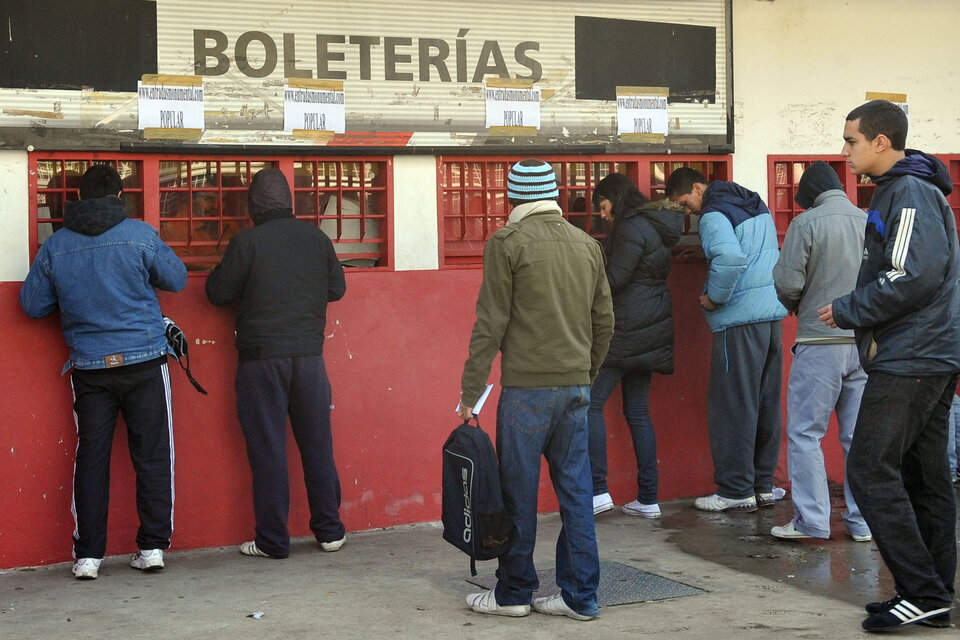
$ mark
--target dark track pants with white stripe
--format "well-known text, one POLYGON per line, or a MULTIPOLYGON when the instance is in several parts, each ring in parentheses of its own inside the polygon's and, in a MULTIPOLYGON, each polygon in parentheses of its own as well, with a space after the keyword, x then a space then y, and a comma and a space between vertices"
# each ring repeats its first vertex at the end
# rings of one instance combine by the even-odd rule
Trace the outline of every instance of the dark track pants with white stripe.
POLYGON ((174 479, 174 459, 169 372, 165 359, 108 369, 74 370, 71 378, 78 438, 74 477, 73 509, 75 518, 74 551, 75 558, 103 558, 106 548, 111 451, 118 414, 122 414, 127 426, 129 450, 136 475, 136 501, 140 524, 135 541, 140 549, 168 549, 173 527, 174 479))
POLYGON ((238 418, 244 433, 253 479, 253 496, 256 525, 256 546, 276 559, 289 556, 289 534, 287 524, 289 508, 289 482, 287 464, 287 416, 300 452, 310 513, 310 528, 319 542, 331 542, 343 538, 345 530, 339 516, 341 489, 334 459, 330 419, 331 392, 322 355, 241 361, 238 366, 236 381, 238 418))

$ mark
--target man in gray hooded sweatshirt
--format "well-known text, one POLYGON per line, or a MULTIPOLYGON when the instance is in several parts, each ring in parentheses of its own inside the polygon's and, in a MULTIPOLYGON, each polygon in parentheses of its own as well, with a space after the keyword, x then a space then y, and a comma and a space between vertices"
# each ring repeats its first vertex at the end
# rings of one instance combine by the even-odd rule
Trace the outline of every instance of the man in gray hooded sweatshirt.
MULTIPOLYGON (((779 301, 790 311, 797 314, 797 333, 788 385, 787 409, 788 462, 795 516, 789 523, 771 528, 772 536, 783 539, 830 538, 831 504, 821 445, 832 412, 836 411, 840 440, 845 459, 852 440, 862 394, 867 377, 860 363, 853 331, 827 327, 818 319, 818 309, 855 287, 861 260, 867 215, 850 202, 835 171, 825 162, 817 161, 805 170, 800 180, 795 201, 806 210, 791 221, 773 275, 779 301)), ((847 535, 859 542, 870 542, 871 534, 845 481, 846 512, 843 517, 847 535)))
POLYGON ((341 491, 333 455, 330 415, 331 393, 323 356, 326 303, 338 300, 345 294, 345 276, 330 239, 316 226, 293 217, 290 188, 281 170, 264 168, 253 177, 248 196, 250 214, 255 227, 232 237, 220 265, 209 276, 205 287, 208 299, 219 306, 237 303, 236 342, 239 359, 236 381, 238 417, 245 437, 252 474, 256 538, 239 546, 241 554, 284 559, 290 553, 288 528, 289 492, 286 458, 286 426, 288 414, 301 456, 311 517, 309 525, 324 551, 337 551, 345 541, 345 529, 339 517, 341 491))

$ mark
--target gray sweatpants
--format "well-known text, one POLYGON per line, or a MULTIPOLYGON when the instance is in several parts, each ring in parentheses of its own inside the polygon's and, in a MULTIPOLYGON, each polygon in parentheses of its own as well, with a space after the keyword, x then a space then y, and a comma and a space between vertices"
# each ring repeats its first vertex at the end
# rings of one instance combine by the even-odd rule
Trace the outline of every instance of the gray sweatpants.
MULTIPOLYGON (((861 368, 857 346, 853 342, 836 344, 799 344, 795 346, 788 386, 787 447, 792 499, 795 511, 795 527, 805 534, 820 538, 830 538, 831 501, 821 442, 826 433, 831 414, 836 412, 839 440, 844 454, 844 465, 853 436, 867 374, 861 368)), ((850 491, 844 471, 844 490, 847 510, 842 516, 848 531, 856 535, 870 535, 869 530, 850 491)))
POLYGON ((713 334, 711 369, 707 401, 707 419, 717 494, 725 498, 740 499, 772 491, 774 473, 778 460, 781 435, 781 413, 782 353, 780 320, 735 326, 713 334))

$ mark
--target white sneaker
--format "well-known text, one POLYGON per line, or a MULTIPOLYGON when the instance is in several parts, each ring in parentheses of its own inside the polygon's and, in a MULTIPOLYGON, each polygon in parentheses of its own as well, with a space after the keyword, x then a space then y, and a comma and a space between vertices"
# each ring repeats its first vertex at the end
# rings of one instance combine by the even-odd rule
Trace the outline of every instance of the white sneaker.
POLYGON ((607 492, 593 496, 593 510, 595 515, 614 509, 614 503, 611 496, 608 492, 607 492))
POLYGON ((784 539, 809 539, 814 537, 797 530, 795 526, 795 521, 793 519, 784 525, 772 527, 770 531, 771 535, 777 538, 784 539))
POLYGON ((72 570, 74 576, 78 579, 92 580, 97 578, 102 559, 92 558, 80 558, 75 561, 72 570))
POLYGON ((263 557, 270 558, 271 556, 257 547, 255 541, 248 541, 239 545, 238 550, 243 555, 254 557, 263 557))
POLYGON ((648 504, 639 503, 638 499, 626 504, 622 508, 623 512, 629 515, 639 516, 650 519, 657 519, 661 517, 661 511, 658 503, 648 504))
POLYGON ((341 539, 335 541, 327 542, 320 542, 320 545, 323 551, 328 552, 334 552, 340 549, 344 545, 346 540, 345 534, 341 539))
POLYGON ((872 534, 869 532, 865 534, 856 534, 846 528, 846 535, 856 542, 872 542, 872 534))
POLYGON ((585 615, 577 613, 568 606, 562 598, 562 594, 558 593, 552 596, 537 598, 533 600, 533 609, 539 612, 550 615, 563 615, 578 621, 585 621, 593 619, 595 615, 585 615))
POLYGON ((466 597, 466 603, 474 612, 513 617, 522 617, 528 615, 530 611, 530 605, 509 605, 501 606, 497 604, 494 589, 483 592, 471 594, 466 597))
POLYGON ((159 549, 144 550, 142 549, 133 555, 130 562, 130 566, 138 570, 150 572, 162 570, 164 568, 163 551, 159 549))
POLYGON ((720 496, 717 494, 712 494, 708 496, 696 498, 694 505, 697 509, 716 512, 728 511, 753 512, 757 510, 757 501, 755 496, 750 496, 743 499, 731 499, 720 496))

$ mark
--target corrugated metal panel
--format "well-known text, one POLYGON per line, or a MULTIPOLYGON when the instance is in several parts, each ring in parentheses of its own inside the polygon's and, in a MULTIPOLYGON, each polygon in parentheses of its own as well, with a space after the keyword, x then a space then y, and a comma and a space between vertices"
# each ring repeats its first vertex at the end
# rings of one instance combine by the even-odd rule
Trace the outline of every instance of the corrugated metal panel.
MULTIPOLYGON (((670 104, 671 133, 726 136, 726 40, 724 0, 572 1, 540 2, 446 2, 426 1, 387 2, 355 0, 351 2, 264 0, 240 3, 233 0, 157 0, 158 72, 191 75, 194 69, 194 29, 215 30, 227 35, 230 69, 225 75, 205 76, 206 141, 271 141, 290 140, 283 130, 284 34, 294 34, 297 68, 316 74, 316 35, 378 36, 382 45, 370 48, 371 80, 359 79, 360 58, 358 45, 331 44, 329 50, 344 53, 344 61, 330 61, 330 69, 346 70, 347 131, 414 131, 419 143, 471 144, 478 133, 483 133, 485 109, 481 83, 440 82, 431 68, 431 82, 418 79, 417 42, 421 37, 444 40, 451 50, 447 62, 451 75, 455 75, 457 41, 465 41, 468 76, 472 76, 484 40, 498 41, 511 75, 530 73, 513 59, 513 46, 529 39, 540 43, 539 51, 529 54, 542 64, 542 78, 537 84, 549 95, 542 104, 542 135, 555 138, 610 140, 616 131, 616 109, 614 101, 575 100, 574 17, 580 15, 716 27, 716 102, 712 104, 670 104), (275 42, 280 59, 274 72, 265 78, 250 78, 238 70, 233 49, 240 34, 260 30, 275 42), (385 81, 383 37, 410 38, 413 44, 397 50, 413 60, 396 65, 398 71, 414 73, 413 81, 385 81)), ((35 91, 0 89, 0 126, 26 126, 26 120, 50 127, 136 129, 137 103, 134 93, 99 93, 95 91, 35 91), (15 109, 27 115, 9 115, 15 109)), ((247 51, 252 67, 263 65, 262 46, 253 43, 247 51)))

